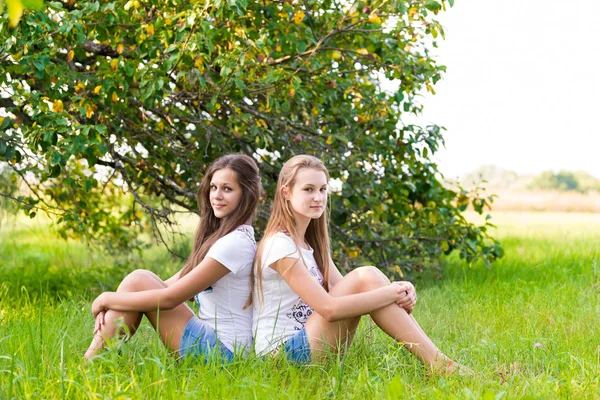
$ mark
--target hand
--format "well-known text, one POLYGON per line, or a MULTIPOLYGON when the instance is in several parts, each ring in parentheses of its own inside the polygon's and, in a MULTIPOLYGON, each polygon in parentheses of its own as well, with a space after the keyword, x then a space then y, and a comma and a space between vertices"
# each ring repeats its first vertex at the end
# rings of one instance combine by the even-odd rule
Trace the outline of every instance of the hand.
MULTIPOLYGON (((105 292, 101 294, 100 294, 94 301, 92 305, 92 313, 94 317, 95 318, 99 317, 98 316, 101 312, 103 313, 109 309, 106 305, 106 298, 109 294, 111 292, 105 292)), ((103 322, 103 317, 102 320, 103 322)))
POLYGON ((99 332, 101 328, 104 324, 105 320, 105 316, 106 312, 104 311, 100 311, 96 317, 94 332, 92 333, 96 334, 99 333, 99 332))
POLYGON ((416 291, 414 287, 410 282, 404 281, 392 283, 396 285, 403 291, 403 296, 395 303, 400 307, 404 308, 408 314, 411 314, 413 310, 417 300, 417 296, 416 291))

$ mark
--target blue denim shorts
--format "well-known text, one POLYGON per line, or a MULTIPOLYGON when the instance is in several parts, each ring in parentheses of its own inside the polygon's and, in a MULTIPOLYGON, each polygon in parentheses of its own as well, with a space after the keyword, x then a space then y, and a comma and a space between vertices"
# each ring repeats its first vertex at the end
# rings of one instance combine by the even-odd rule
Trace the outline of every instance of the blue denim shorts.
POLYGON ((185 327, 181 337, 179 353, 181 357, 191 356, 195 357, 200 356, 207 358, 218 351, 220 358, 224 361, 231 361, 235 355, 223 344, 218 339, 214 330, 206 323, 195 316, 188 321, 185 327))
POLYGON ((305 329, 302 329, 284 344, 284 349, 286 353, 287 359, 293 363, 298 364, 309 364, 311 361, 311 356, 310 347, 307 335, 305 329))

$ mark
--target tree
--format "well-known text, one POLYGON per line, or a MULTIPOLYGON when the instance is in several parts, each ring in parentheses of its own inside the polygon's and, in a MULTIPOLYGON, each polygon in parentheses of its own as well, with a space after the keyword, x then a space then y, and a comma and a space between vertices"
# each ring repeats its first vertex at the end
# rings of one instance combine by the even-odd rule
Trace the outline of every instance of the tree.
MULTIPOLYGON (((171 226, 178 211, 196 209, 195 190, 207 165, 222 153, 241 152, 259 157, 264 184, 270 199, 281 164, 294 154, 309 153, 322 158, 342 190, 332 195, 332 233, 335 257, 343 267, 369 261, 398 274, 429 265, 441 254, 457 250, 470 261, 481 258, 487 263, 502 255, 500 245, 487 235, 488 224, 477 227, 467 222, 460 213, 470 202, 480 214, 491 200, 463 191, 455 192, 442 186, 436 165, 428 159, 443 143, 442 128, 403 123, 403 117, 421 113, 418 96, 425 91, 432 92, 444 69, 428 53, 445 31, 433 17, 452 1, 231 1, 82 1, 71 3, 50 2, 44 11, 28 13, 14 30, 1 29, 0 84, 4 91, 0 103, 8 114, 1 124, 0 155, 28 184, 32 195, 19 199, 26 212, 54 212, 64 235, 82 235, 93 241, 111 241, 113 248, 135 247, 138 234, 163 224, 171 226)), ((259 226, 268 218, 268 202, 260 212, 259 226)))

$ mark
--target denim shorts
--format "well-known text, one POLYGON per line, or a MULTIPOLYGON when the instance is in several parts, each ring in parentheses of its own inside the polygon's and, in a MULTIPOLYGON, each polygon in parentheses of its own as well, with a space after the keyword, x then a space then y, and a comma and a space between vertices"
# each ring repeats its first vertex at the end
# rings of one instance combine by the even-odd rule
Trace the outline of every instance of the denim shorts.
POLYGON ((181 337, 179 353, 181 357, 191 356, 195 357, 202 356, 206 359, 217 352, 221 360, 226 361, 231 361, 235 355, 223 344, 219 341, 213 328, 205 322, 194 316, 188 322, 185 327, 181 337))
POLYGON ((284 349, 286 353, 287 359, 291 362, 297 364, 309 364, 311 361, 311 356, 310 347, 308 339, 305 328, 304 328, 296 334, 287 341, 284 345, 284 349))

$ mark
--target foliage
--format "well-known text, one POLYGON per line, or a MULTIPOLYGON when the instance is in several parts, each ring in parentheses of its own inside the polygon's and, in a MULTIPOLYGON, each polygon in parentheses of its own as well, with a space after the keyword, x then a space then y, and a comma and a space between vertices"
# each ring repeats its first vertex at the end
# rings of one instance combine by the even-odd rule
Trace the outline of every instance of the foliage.
POLYGON ((0 226, 5 216, 17 214, 18 209, 17 205, 12 199, 16 197, 18 192, 18 175, 8 168, 0 164, 0 226))
MULTIPOLYGON (((432 89, 445 69, 430 57, 429 50, 445 32, 434 16, 453 2, 444 0, 346 1, 190 1, 84 0, 74 3, 51 2, 43 12, 29 13, 13 31, 0 28, 0 64, 5 72, 0 78, 0 104, 9 114, 0 124, 0 160, 6 160, 22 178, 28 177, 32 193, 20 202, 28 214, 42 209, 56 214, 64 233, 82 235, 93 241, 110 241, 112 248, 135 248, 137 233, 173 223, 176 211, 196 209, 194 192, 208 163, 226 152, 242 152, 259 157, 264 186, 271 197, 281 163, 297 153, 310 153, 322 158, 342 190, 332 196, 332 232, 335 258, 343 268, 371 262, 398 274, 423 267, 455 249, 470 262, 480 256, 487 264, 503 254, 499 244, 487 235, 488 223, 478 227, 468 223, 459 213, 470 203, 481 213, 491 200, 465 191, 452 191, 442 187, 436 165, 428 158, 443 144, 442 129, 436 125, 423 127, 403 122, 420 114, 419 94, 432 89), (111 204, 118 191, 125 191, 132 201, 125 207, 111 204)), ((268 201, 260 212, 260 227, 268 216, 268 201)))
POLYGON ((553 173, 552 171, 546 171, 535 177, 532 181, 529 186, 530 189, 566 191, 575 191, 583 193, 592 192, 600 192, 600 181, 589 174, 584 172, 561 171, 557 173, 553 173))
POLYGON ((8 17, 9 27, 13 28, 17 25, 21 18, 25 9, 40 10, 43 6, 43 0, 4 0, 0 0, 0 14, 2 14, 4 10, 4 2, 6 1, 6 6, 8 17))

